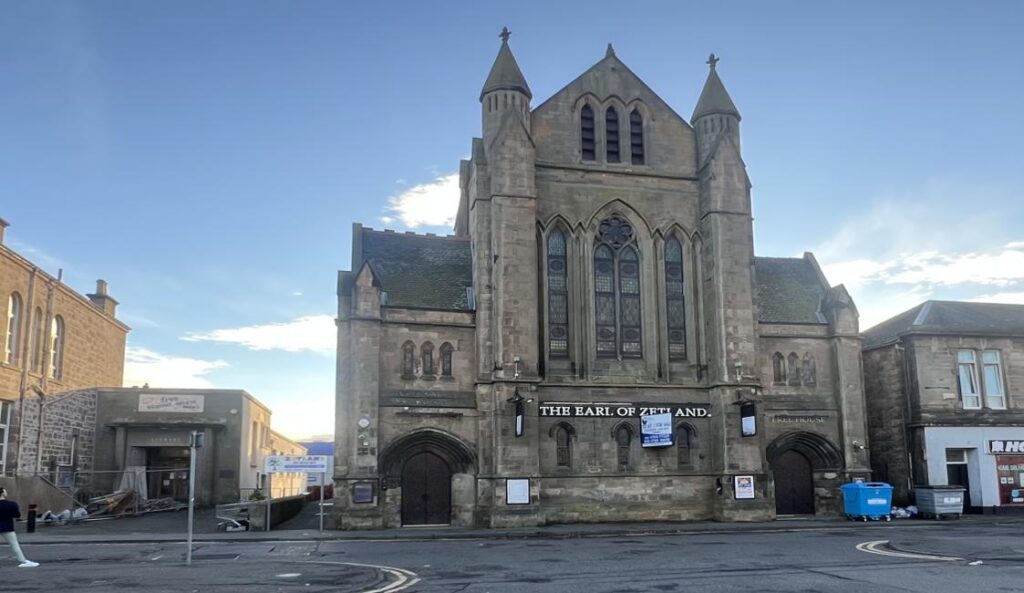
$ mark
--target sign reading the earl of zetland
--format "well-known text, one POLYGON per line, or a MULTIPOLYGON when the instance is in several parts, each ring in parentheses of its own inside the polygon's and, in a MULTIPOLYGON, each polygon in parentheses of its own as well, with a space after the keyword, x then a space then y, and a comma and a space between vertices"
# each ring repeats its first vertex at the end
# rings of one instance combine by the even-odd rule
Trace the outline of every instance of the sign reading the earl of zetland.
POLYGON ((539 405, 539 417, 590 417, 631 418, 659 414, 670 414, 676 418, 709 418, 711 415, 707 405, 699 404, 680 404, 666 405, 662 404, 608 403, 543 402, 542 402, 539 405))

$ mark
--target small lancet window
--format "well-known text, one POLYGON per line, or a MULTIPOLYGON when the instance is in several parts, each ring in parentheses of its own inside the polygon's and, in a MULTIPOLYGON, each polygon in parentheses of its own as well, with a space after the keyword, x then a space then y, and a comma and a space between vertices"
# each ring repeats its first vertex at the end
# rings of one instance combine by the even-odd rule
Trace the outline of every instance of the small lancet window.
POLYGON ((589 105, 584 105, 581 110, 581 156, 583 161, 592 161, 596 160, 595 140, 595 126, 594 113, 592 109, 589 105))
POLYGON ((801 374, 800 365, 800 359, 796 353, 790 353, 787 359, 788 364, 787 373, 787 384, 791 386, 799 386, 801 374))
POLYGON ((802 363, 802 381, 805 386, 812 386, 816 385, 816 373, 815 360, 809 353, 805 353, 802 363))
POLYGON ((694 465, 693 456, 693 451, 696 447, 696 442, 694 431, 687 424, 682 424, 677 427, 677 443, 678 465, 680 469, 693 469, 694 465))
POLYGON ((610 163, 616 163, 620 162, 620 131, 619 120, 617 111, 614 107, 610 107, 606 110, 605 117, 606 149, 606 160, 610 163))
POLYGON ((645 160, 643 130, 643 119, 641 114, 638 109, 634 109, 630 115, 630 132, 631 162, 635 165, 645 165, 645 160))
POLYGON ((415 346, 411 341, 407 341, 402 347, 402 369, 401 374, 403 378, 413 378, 415 375, 415 346))
POLYGON ((665 249, 666 305, 667 311, 668 333, 669 359, 678 360, 686 359, 686 325, 682 246, 677 238, 672 237, 666 242, 665 249))
POLYGON ((440 348, 441 362, 441 375, 444 377, 452 377, 452 362, 453 348, 450 343, 445 342, 440 348))
POLYGON ((549 235, 547 247, 548 269, 548 315, 549 355, 553 358, 563 358, 568 356, 568 328, 567 251, 566 235, 558 228, 549 235))
POLYGON ((615 430, 615 435, 617 454, 617 462, 619 469, 627 469, 630 463, 630 456, 632 436, 632 430, 628 425, 622 424, 615 430))
POLYGON ((781 353, 777 352, 772 356, 773 378, 773 383, 777 385, 784 385, 786 382, 786 362, 784 357, 781 353))
POLYGON ((556 449, 556 463, 559 468, 571 468, 571 436, 568 427, 564 425, 559 425, 556 429, 555 433, 556 449))
POLYGON ((422 367, 421 374, 427 376, 431 376, 435 374, 434 363, 434 358, 433 354, 434 348, 431 343, 427 342, 421 346, 421 351, 422 367))

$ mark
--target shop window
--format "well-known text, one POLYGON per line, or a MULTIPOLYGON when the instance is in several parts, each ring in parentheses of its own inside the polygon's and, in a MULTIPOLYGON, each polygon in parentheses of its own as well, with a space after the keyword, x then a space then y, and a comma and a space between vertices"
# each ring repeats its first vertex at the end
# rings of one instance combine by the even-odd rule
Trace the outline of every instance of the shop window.
POLYGON ((682 245, 677 238, 671 236, 665 245, 665 271, 669 358, 673 360, 686 360, 686 325, 682 245))
POLYGON ((7 332, 5 344, 5 352, 4 361, 10 365, 17 365, 19 361, 21 329, 22 323, 22 301, 20 296, 16 291, 9 296, 7 315, 7 332))
POLYGON ((554 358, 568 358, 568 335, 569 319, 568 315, 567 256, 567 245, 565 233, 561 229, 556 229, 549 235, 547 245, 548 321, 548 337, 549 357, 554 358))
POLYGON ((452 377, 452 362, 453 348, 450 343, 445 342, 440 348, 441 364, 441 375, 444 377, 452 377))

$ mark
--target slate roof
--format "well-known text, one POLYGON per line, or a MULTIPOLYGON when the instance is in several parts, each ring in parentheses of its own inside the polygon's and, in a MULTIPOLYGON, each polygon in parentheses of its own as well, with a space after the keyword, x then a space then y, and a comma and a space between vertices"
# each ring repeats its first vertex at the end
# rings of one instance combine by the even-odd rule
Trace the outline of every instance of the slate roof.
POLYGON ((368 261, 383 290, 387 293, 387 306, 466 311, 471 310, 465 289, 472 286, 472 270, 470 244, 468 238, 447 237, 378 231, 363 228, 361 239, 361 261, 354 263, 354 270, 368 261))
POLYGON ((804 258, 755 257, 755 295, 759 321, 765 323, 800 323, 819 324, 827 322, 820 312, 820 305, 827 291, 811 263, 804 258))
POLYGON ((481 100, 486 93, 497 90, 517 90, 523 92, 528 98, 532 98, 532 94, 522 73, 506 41, 501 46, 484 85, 481 91, 481 100))
POLYGON ((897 340, 901 336, 912 333, 932 334, 1017 336, 1024 337, 1024 305, 951 301, 927 301, 915 307, 877 325, 863 332, 865 348, 877 347, 897 340))
POLYGON ((694 111, 691 122, 704 115, 717 114, 728 114, 740 117, 739 112, 714 68, 711 68, 709 74, 694 111))

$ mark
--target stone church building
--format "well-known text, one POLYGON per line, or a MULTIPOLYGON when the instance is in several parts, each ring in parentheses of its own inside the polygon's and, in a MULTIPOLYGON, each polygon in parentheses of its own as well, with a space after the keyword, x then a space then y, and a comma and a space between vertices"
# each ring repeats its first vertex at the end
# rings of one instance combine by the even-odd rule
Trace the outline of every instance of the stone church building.
POLYGON ((479 96, 483 137, 472 139, 471 158, 460 163, 460 198, 453 237, 379 231, 353 225, 352 270, 339 273, 335 523, 346 529, 432 524, 497 527, 585 521, 768 520, 779 514, 836 513, 840 508, 837 485, 868 473, 857 310, 843 286, 830 287, 811 253, 801 258, 754 257, 749 179, 741 153, 739 112, 718 75, 715 57, 691 118, 684 119, 608 49, 605 57, 538 106, 503 34, 501 48, 479 96))

